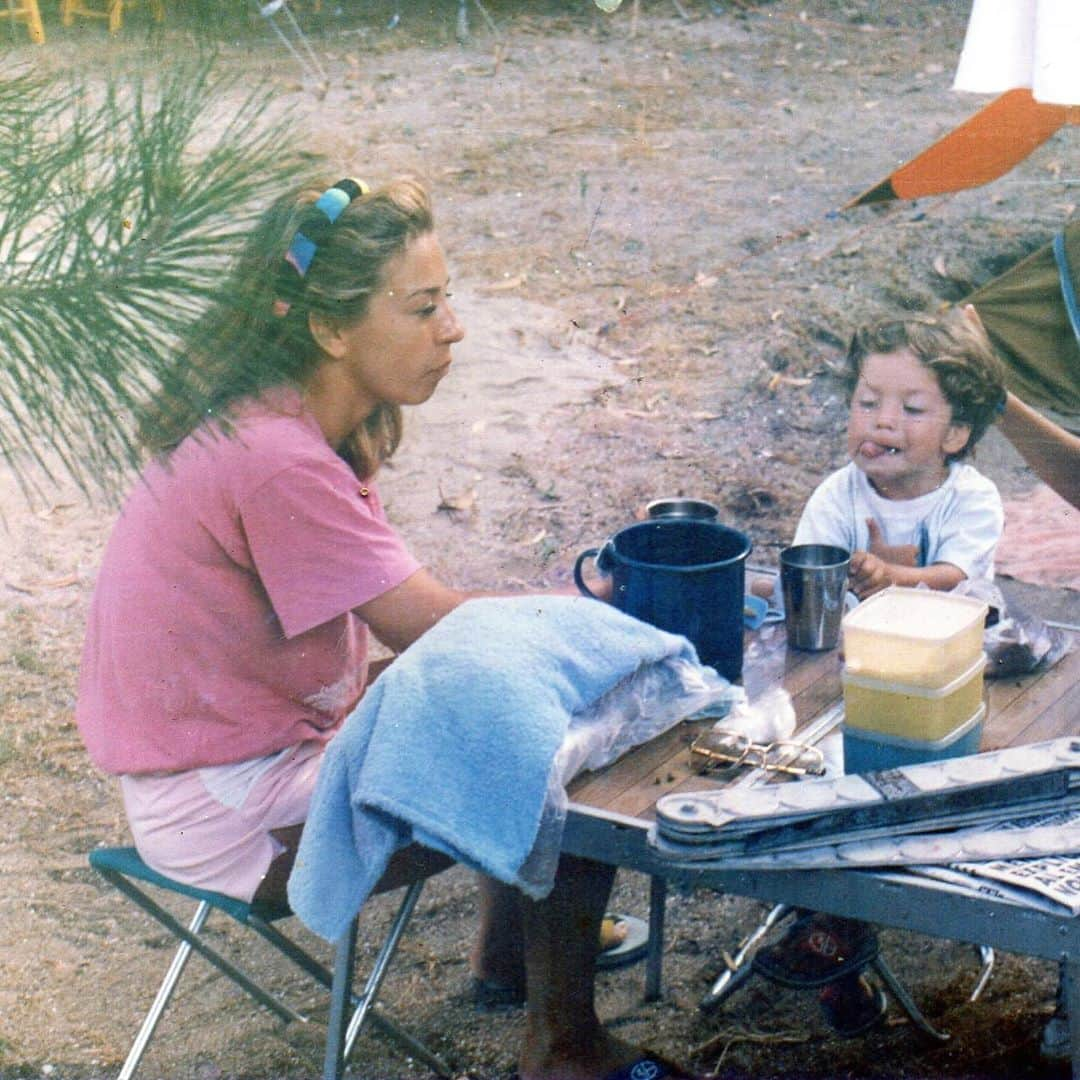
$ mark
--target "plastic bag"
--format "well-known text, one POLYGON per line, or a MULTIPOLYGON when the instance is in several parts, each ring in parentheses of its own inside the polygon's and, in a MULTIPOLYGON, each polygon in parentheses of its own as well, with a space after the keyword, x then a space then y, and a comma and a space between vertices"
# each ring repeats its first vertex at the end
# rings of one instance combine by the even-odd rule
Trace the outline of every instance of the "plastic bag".
POLYGON ((642 665, 633 675, 621 681, 587 709, 571 717, 568 731, 552 764, 538 833, 531 852, 520 870, 522 879, 544 889, 550 888, 558 860, 568 801, 564 786, 581 771, 604 768, 634 746, 645 743, 692 715, 708 709, 710 715, 721 715, 738 702, 745 701, 745 692, 719 675, 714 669, 675 656, 658 662, 642 665))
POLYGON ((754 742, 764 744, 791 739, 796 725, 796 715, 789 693, 780 687, 773 687, 751 703, 745 697, 733 707, 728 715, 713 727, 741 732, 754 742))
POLYGON ((1069 650, 1069 640, 1064 632, 1048 625, 1038 618, 1007 604, 999 588, 986 580, 975 579, 962 581, 952 592, 984 600, 991 609, 984 632, 983 644, 987 659, 985 678, 1003 678, 1030 673, 1043 664, 1050 666, 1069 650))

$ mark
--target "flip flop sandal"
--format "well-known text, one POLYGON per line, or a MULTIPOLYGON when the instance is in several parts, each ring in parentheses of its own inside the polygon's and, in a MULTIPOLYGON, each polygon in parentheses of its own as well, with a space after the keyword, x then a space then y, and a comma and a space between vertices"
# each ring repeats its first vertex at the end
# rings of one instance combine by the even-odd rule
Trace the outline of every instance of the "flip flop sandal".
POLYGON ((755 971, 774 982, 791 988, 816 988, 860 971, 878 955, 879 947, 876 931, 868 924, 817 913, 811 913, 798 919, 780 941, 755 953, 752 963, 755 971))
POLYGON ((658 1054, 646 1050, 641 1052, 642 1056, 631 1063, 605 1076, 603 1080, 666 1080, 699 1080, 698 1075, 689 1072, 658 1054))
MULTIPOLYGON (((705 1077, 689 1072, 660 1055, 646 1050, 641 1052, 641 1056, 629 1063, 604 1076, 603 1080, 705 1080, 705 1077)), ((517 1072, 510 1074, 510 1080, 520 1080, 520 1076, 517 1072)))
POLYGON ((832 983, 823 989, 819 996, 819 1002, 826 1021, 835 1033, 842 1038, 852 1038, 862 1034, 877 1025, 887 1013, 887 1000, 881 988, 873 985, 861 975, 832 983))
POLYGON ((600 951, 597 956, 596 963, 597 970, 613 970, 634 964, 644 959, 648 952, 649 936, 647 923, 638 917, 616 913, 610 913, 605 916, 605 921, 610 920, 617 926, 626 926, 626 934, 622 941, 600 951))

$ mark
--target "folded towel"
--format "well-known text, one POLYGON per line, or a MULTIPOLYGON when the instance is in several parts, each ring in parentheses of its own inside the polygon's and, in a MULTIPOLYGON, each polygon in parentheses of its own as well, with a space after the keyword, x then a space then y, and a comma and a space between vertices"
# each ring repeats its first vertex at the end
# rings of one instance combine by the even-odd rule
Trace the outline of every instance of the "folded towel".
POLYGON ((524 880, 519 873, 536 840, 552 764, 572 717, 645 664, 680 656, 697 663, 696 651, 686 639, 657 629, 588 597, 529 597, 473 599, 456 608, 411 646, 375 682, 327 748, 288 889, 291 908, 311 930, 332 941, 342 934, 376 883, 393 852, 413 839, 538 897, 551 888, 524 880))

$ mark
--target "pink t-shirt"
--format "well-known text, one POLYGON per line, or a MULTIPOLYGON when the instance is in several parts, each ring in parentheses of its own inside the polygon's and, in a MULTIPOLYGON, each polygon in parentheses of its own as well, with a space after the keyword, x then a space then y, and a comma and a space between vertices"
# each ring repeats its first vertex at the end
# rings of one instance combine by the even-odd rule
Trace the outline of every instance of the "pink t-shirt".
POLYGON ((352 610, 406 580, 419 566, 387 522, 374 483, 362 483, 334 452, 296 393, 277 392, 245 410, 227 437, 205 429, 187 438, 165 462, 150 465, 128 499, 107 546, 91 606, 80 679, 76 719, 94 763, 111 774, 174 771, 247 760, 308 740, 328 740, 359 696, 367 674, 367 628, 352 610))

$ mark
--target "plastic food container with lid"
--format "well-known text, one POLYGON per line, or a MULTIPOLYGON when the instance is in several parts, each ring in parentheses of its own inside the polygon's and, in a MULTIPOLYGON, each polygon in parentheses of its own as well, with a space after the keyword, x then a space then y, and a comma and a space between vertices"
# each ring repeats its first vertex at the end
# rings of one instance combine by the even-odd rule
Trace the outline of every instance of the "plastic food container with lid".
POLYGON ((878 771, 901 766, 974 754, 979 752, 986 712, 986 703, 980 703, 976 712, 943 738, 931 740, 905 738, 851 728, 845 722, 843 729, 844 772, 848 774, 878 771))
POLYGON ((944 687, 968 670, 982 652, 983 632, 988 605, 975 598, 925 589, 894 586, 872 595, 844 617, 842 625, 845 666, 848 674, 870 679, 931 688, 944 687))
POLYGON ((983 675, 986 662, 985 654, 980 651, 973 664, 950 682, 938 689, 869 678, 845 672, 843 679, 845 722, 849 727, 912 739, 935 740, 944 737, 973 715, 983 699, 983 675))

